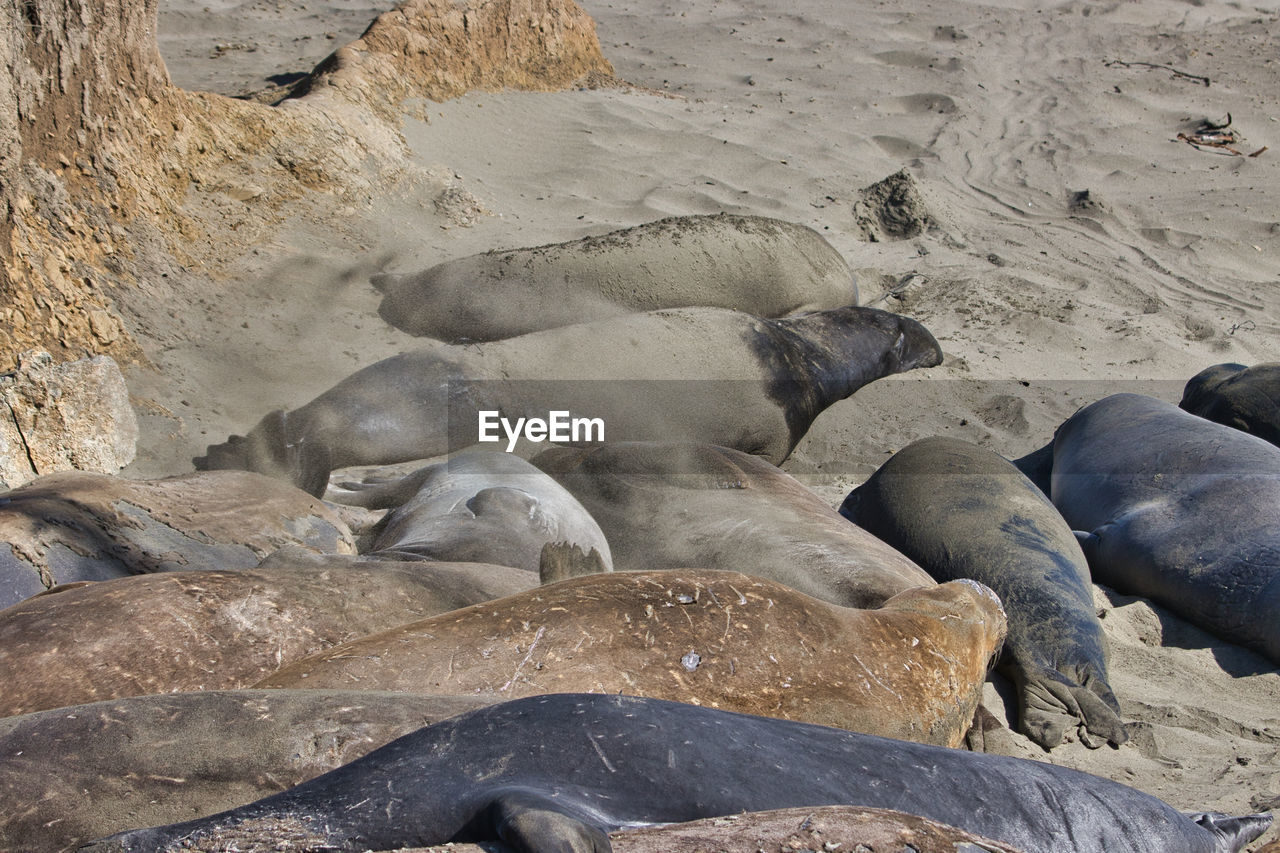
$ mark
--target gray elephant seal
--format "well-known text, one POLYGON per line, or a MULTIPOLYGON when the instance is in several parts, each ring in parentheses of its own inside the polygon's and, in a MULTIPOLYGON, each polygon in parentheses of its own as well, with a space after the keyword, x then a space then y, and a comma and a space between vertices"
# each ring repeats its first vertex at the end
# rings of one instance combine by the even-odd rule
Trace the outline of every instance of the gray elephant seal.
POLYGON ((317 552, 356 554, 355 540, 347 526, 328 506, 294 487, 251 473, 223 471, 152 480, 134 480, 82 471, 46 475, 0 497, 0 609, 57 585, 117 578, 136 574, 182 570, 251 568, 277 549, 295 544, 317 552))
POLYGON ((488 341, 640 311, 693 306, 724 307, 768 318, 857 304, 858 294, 854 275, 838 252, 814 229, 772 218, 723 214, 675 217, 565 243, 523 249, 497 250, 449 261, 410 275, 374 275, 372 283, 384 296, 378 313, 390 324, 408 333, 450 341, 488 341))
POLYGON ((421 469, 397 481, 368 487, 352 486, 353 491, 329 494, 344 502, 375 508, 394 507, 380 524, 370 548, 378 557, 497 564, 538 572, 543 548, 550 544, 577 548, 599 561, 595 571, 613 571, 609 546, 598 524, 568 491, 521 457, 498 451, 468 450, 421 469))
POLYGON ((822 411, 876 378, 941 363, 942 352, 931 334, 916 321, 876 309, 849 307, 774 320, 717 308, 687 308, 628 315, 470 347, 441 345, 389 358, 359 371, 299 409, 268 414, 246 437, 234 436, 193 461, 198 469, 241 468, 287 479, 314 495, 322 494, 333 468, 388 463, 438 456, 479 441, 478 412, 499 411, 507 418, 545 418, 556 409, 603 422, 606 441, 639 439, 697 440, 734 447, 781 463, 822 411))
POLYGON ((270 558, 255 570, 170 572, 117 579, 51 590, 0 612, 0 717, 136 694, 247 687, 284 666, 338 644, 475 603, 513 594, 538 584, 536 575, 509 567, 456 563, 433 563, 428 569, 398 561, 364 561, 348 556, 317 556, 298 549, 270 558))
POLYGON ((1085 407, 1059 427, 1052 443, 1051 498, 1079 536, 1095 580, 1122 592, 1148 597, 1204 630, 1280 662, 1280 448, 1254 436, 1195 416, 1159 399, 1120 393, 1085 407))
POLYGON ((620 828, 789 807, 847 805, 893 808, 963 829, 1035 853, 1130 851, 1134 853, 1214 853, 1237 850, 1267 829, 1271 817, 1185 816, 1154 797, 1112 781, 1040 762, 895 740, 802 723, 627 696, 560 694, 517 700, 460 715, 409 734, 345 766, 270 798, 204 819, 124 833, 82 849, 96 853, 126 851, 229 850, 235 843, 290 838, 298 848, 351 851, 463 841, 500 840, 523 852, 605 853, 612 849, 606 832, 620 828))
POLYGON ((1186 384, 1179 407, 1193 414, 1249 433, 1276 445, 1280 445, 1280 363, 1262 363, 1249 367, 1239 364, 1230 363, 1212 366, 1196 375, 1186 384))
POLYGON ((1004 638, 1005 618, 997 596, 979 583, 965 581, 907 590, 873 611, 839 607, 796 592, 785 585, 733 572, 686 569, 644 572, 602 573, 568 580, 403 625, 322 651, 269 675, 255 687, 367 689, 512 698, 554 692, 627 693, 810 722, 918 741, 958 747, 971 723, 993 657, 1004 638))
POLYGON ((275 793, 343 765, 396 738, 439 720, 488 704, 483 698, 388 694, 371 691, 230 690, 136 696, 0 719, 0 851, 73 851, 80 844, 145 823, 168 823, 209 815, 275 793))
POLYGON ((616 568, 622 571, 696 566, 740 572, 773 580, 830 603, 857 608, 876 608, 901 591, 936 584, 921 567, 882 541, 846 521, 821 498, 791 476, 761 458, 718 446, 661 442, 621 442, 594 448, 553 448, 531 460, 567 487, 599 523, 612 546, 616 568))
POLYGON ((850 493, 839 512, 916 561, 939 582, 971 577, 996 590, 1007 611, 1009 631, 1001 657, 1001 667, 1019 689, 1020 729, 1045 750, 1058 746, 1068 728, 1079 728, 1082 743, 1100 745, 1091 735, 1118 745, 1128 739, 1108 677, 1106 637, 1093 605, 1089 567, 1072 531, 1049 500, 1009 462, 992 452, 961 440, 938 437, 919 440, 895 454, 865 483, 850 493))

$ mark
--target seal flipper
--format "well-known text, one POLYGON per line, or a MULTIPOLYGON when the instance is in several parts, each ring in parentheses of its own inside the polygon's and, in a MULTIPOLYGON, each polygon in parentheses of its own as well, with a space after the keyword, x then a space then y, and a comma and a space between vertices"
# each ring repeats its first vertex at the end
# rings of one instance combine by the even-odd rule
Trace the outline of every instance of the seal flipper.
POLYGON ((1102 744, 1088 736, 1093 735, 1117 746, 1129 740, 1128 728, 1120 718, 1118 705, 1109 689, 1101 685, 1106 695, 1101 695, 1093 685, 1077 683, 1056 670, 1020 664, 1013 675, 1019 689, 1020 713, 1020 730, 1038 745, 1047 751, 1059 745, 1068 729, 1078 726, 1080 740, 1086 747, 1095 748, 1102 744))
POLYGON ((563 805, 553 799, 530 790, 510 790, 498 793, 480 815, 481 829, 487 824, 494 836, 520 853, 611 853, 612 849, 607 833, 565 810, 563 805))
POLYGON ((1246 845, 1260 836, 1269 828, 1273 819, 1271 814, 1264 813, 1235 817, 1215 812, 1185 813, 1187 817, 1211 833, 1214 837, 1215 844, 1214 849, 1215 853, 1236 853, 1246 845))

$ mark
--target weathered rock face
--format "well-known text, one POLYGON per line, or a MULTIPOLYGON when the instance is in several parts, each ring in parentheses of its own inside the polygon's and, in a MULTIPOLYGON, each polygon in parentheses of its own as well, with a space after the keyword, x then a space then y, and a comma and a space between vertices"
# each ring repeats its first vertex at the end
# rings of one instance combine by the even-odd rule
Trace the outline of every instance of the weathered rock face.
POLYGON ((114 309, 113 297, 148 284, 148 272, 170 261, 219 264, 224 250, 217 236, 227 197, 255 202, 233 222, 241 235, 270 228, 282 215, 281 206, 316 189, 345 190, 364 196, 407 169, 404 144, 396 125, 398 104, 408 96, 447 99, 473 88, 557 89, 583 76, 613 74, 600 52, 592 20, 569 0, 414 0, 377 19, 364 37, 332 55, 303 87, 310 93, 277 107, 173 88, 156 45, 156 0, 5 0, 0 11, 0 371, 12 365, 18 352, 40 346, 60 358, 106 353, 123 360, 137 359, 141 351, 114 309))
POLYGON ((18 372, 0 378, 0 489, 17 487, 42 474, 75 469, 112 474, 135 459, 138 426, 123 376, 113 358, 102 356, 56 365, 47 352, 37 351, 20 355, 18 372))
POLYGON ((138 481, 80 471, 44 476, 0 498, 0 608, 5 608, 57 584, 171 570, 252 568, 268 555, 285 545, 299 545, 324 553, 356 553, 350 530, 324 504, 294 487, 256 474, 229 472, 206 472, 162 480, 138 481))

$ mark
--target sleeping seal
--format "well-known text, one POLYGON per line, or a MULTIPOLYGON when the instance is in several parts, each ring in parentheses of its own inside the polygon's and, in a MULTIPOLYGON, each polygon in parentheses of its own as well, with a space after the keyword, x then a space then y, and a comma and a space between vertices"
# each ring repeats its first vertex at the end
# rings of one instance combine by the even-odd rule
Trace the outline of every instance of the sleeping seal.
POLYGON ((759 457, 713 445, 666 442, 618 442, 595 448, 552 448, 531 460, 565 486, 600 524, 612 547, 616 568, 622 571, 693 566, 736 571, 773 580, 830 603, 857 608, 878 607, 895 594, 915 587, 936 585, 929 575, 906 556, 842 518, 827 502, 785 472, 759 457))
POLYGON ((1179 407, 1198 416, 1239 429, 1280 446, 1280 363, 1263 363, 1247 367, 1243 365, 1231 363, 1212 366, 1197 374, 1186 384, 1179 407))
POLYGON ((598 574, 575 578, 385 630, 311 655, 265 677, 256 687, 360 689, 491 697, 494 701, 552 692, 626 693, 818 723, 917 741, 959 746, 972 720, 991 661, 1004 637, 1005 619, 998 598, 980 583, 962 581, 904 591, 873 611, 844 608, 813 599, 783 585, 739 573, 686 569, 598 574))
POLYGON ((844 804, 898 809, 1037 853, 1112 853, 1229 853, 1266 831, 1271 816, 1184 815, 1150 795, 1100 777, 1035 761, 901 741, 798 722, 740 714, 661 700, 591 694, 558 694, 516 700, 463 714, 413 732, 336 770, 274 796, 207 818, 120 834, 81 849, 89 853, 175 853, 180 849, 229 850, 251 841, 268 850, 271 841, 289 839, 292 849, 338 851, 378 850, 456 841, 501 840, 522 853, 608 853, 610 829, 790 807, 844 804))
POLYGON ((771 218, 724 214, 679 216, 561 244, 489 252, 449 261, 416 273, 375 275, 371 282, 384 296, 378 312, 388 323, 408 333, 450 341, 488 341, 639 311, 691 306, 724 307, 768 318, 857 304, 858 293, 854 275, 838 252, 812 228, 771 218))
POLYGON ((613 571, 609 546, 597 523, 568 491, 523 458, 498 451, 468 450, 426 467, 396 481, 371 486, 353 485, 349 491, 329 493, 344 503, 375 508, 393 507, 379 526, 370 549, 381 559, 418 559, 496 564, 538 572, 543 548, 549 544, 576 547, 585 554, 596 554, 597 571, 613 571))
POLYGON ((939 437, 922 439, 899 451, 843 502, 839 513, 915 560, 939 582, 972 577, 995 590, 1006 608, 1010 628, 1000 663, 1019 691, 1020 729, 1045 750, 1057 746, 1068 728, 1079 727, 1082 743, 1098 745, 1089 734, 1118 745, 1128 739, 1118 703, 1108 683, 1106 638, 1093 606, 1089 567, 1069 527, 1046 497, 1009 462, 994 453, 958 439, 939 437))
POLYGON ((1080 539, 1095 581, 1126 593, 1145 596, 1206 631, 1280 661, 1280 448, 1245 432, 1200 418, 1156 398, 1120 393, 1084 407, 1057 429, 1052 445, 1051 499, 1080 539))
POLYGON ((776 463, 785 459, 819 413, 876 378, 942 362, 942 353, 934 337, 916 321, 876 309, 848 307, 774 320, 718 308, 687 308, 628 315, 472 346, 440 345, 392 357, 362 369, 295 411, 269 413, 246 437, 234 436, 193 461, 198 469, 242 468, 287 479, 314 495, 323 494, 331 469, 353 465, 377 465, 436 456, 479 442, 481 412, 500 412, 507 419, 543 420, 557 410, 602 423, 606 441, 646 438, 707 441, 762 455, 776 463))

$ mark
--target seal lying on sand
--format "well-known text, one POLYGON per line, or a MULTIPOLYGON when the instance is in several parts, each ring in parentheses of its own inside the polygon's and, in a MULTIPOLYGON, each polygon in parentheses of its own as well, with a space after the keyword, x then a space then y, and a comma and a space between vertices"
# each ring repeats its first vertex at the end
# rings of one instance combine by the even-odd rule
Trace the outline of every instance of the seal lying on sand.
POLYGON ((895 740, 808 724, 625 696, 560 694, 522 699, 463 714, 409 734, 341 768, 272 797, 204 819, 124 833, 82 849, 94 853, 231 848, 238 841, 291 838, 296 849, 350 851, 473 840, 501 840, 523 852, 602 853, 611 849, 606 832, 618 828, 788 807, 847 804, 889 808, 916 814, 1036 853, 1112 853, 1214 853, 1237 850, 1266 829, 1271 817, 1185 816, 1152 796, 1109 780, 1040 762, 895 740))
POLYGON ((488 704, 484 699, 340 691, 236 690, 136 696, 0 719, 0 846, 0 850, 25 852, 74 850, 79 844, 144 823, 169 823, 212 814, 280 791, 335 768, 424 725, 488 704))
POLYGON ((355 554, 353 536, 343 521, 320 501, 290 486, 253 474, 238 472, 200 473, 158 480, 134 480, 83 471, 46 475, 0 498, 0 609, 58 584, 109 579, 144 573, 178 570, 252 568, 271 552, 288 545, 305 546, 317 552, 355 554))
POLYGON ((639 311, 692 306, 724 307, 768 318, 857 304, 858 294, 854 275, 838 252, 821 235, 808 227, 770 218, 721 214, 669 218, 598 236, 542 247, 493 251, 449 261, 414 274, 373 276, 372 284, 385 295, 378 311, 389 324, 409 333, 449 341, 487 341, 639 311))
POLYGON ((523 590, 538 583, 535 575, 508 567, 455 563, 434 563, 427 569, 397 561, 360 561, 348 556, 318 557, 297 549, 293 557, 275 557, 254 570, 167 572, 53 589, 0 612, 0 717, 130 695, 248 686, 283 666, 337 644, 430 616, 523 590))
POLYGON ((782 583, 811 596, 846 607, 875 608, 900 591, 936 583, 922 568, 888 545, 846 521, 821 498, 791 476, 762 459, 736 450, 709 445, 656 442, 621 442, 594 448, 552 448, 532 460, 568 488, 598 521, 610 542, 618 570, 666 569, 693 566, 739 571, 782 583))
MULTIPOLYGON (((839 851, 859 853, 890 851, 897 853, 1024 853, 1013 847, 935 821, 893 810, 851 806, 829 806, 796 808, 736 814, 681 823, 623 830, 609 834, 614 853, 690 853, 766 851, 839 851)), ((452 844, 424 848, 422 853, 489 853, 496 845, 452 844)))
POLYGON ((1248 432, 1273 444, 1280 445, 1280 363, 1264 363, 1246 367, 1240 364, 1229 363, 1212 366, 1193 377, 1185 386, 1180 408, 1204 418, 1248 432))
POLYGON ((268 676, 257 687, 368 689, 513 698, 551 692, 627 693, 823 724, 957 747, 971 723, 992 658, 1004 637, 1004 616, 997 597, 979 583, 962 581, 903 592, 875 611, 836 607, 781 585, 738 573, 688 570, 599 574, 576 578, 394 628, 322 651, 268 676))
POLYGON ((1253 649, 1280 663, 1280 448, 1254 436, 1195 416, 1159 399, 1120 393, 1085 407, 1059 427, 1052 443, 1051 498, 1080 539, 1095 580, 1119 591, 1147 597, 1212 634, 1253 649))
POLYGON ((523 458, 503 452, 471 450, 423 468, 397 481, 371 486, 355 485, 335 497, 342 502, 372 508, 394 507, 381 524, 371 548, 380 557, 487 563, 538 571, 543 548, 548 544, 560 544, 598 555, 598 571, 613 571, 609 547, 597 523, 568 491, 523 458))
POLYGON ((323 494, 331 469, 352 465, 383 464, 437 456, 479 441, 478 411, 501 412, 505 418, 546 419, 553 410, 602 421, 608 442, 636 438, 707 441, 762 455, 776 463, 786 458, 820 412, 876 378, 941 363, 942 352, 931 334, 915 320, 870 308, 848 307, 773 321, 719 308, 688 308, 634 314, 473 346, 438 346, 389 358, 358 371, 298 410, 269 413, 246 437, 234 436, 193 461, 198 469, 241 468, 287 479, 314 495, 323 494))
POLYGON ((844 501, 839 513, 915 560, 940 582, 969 577, 994 588, 1006 609, 1010 631, 1001 658, 1003 668, 1019 689, 1020 729, 1046 750, 1058 746, 1067 728, 1080 726, 1082 741, 1093 746, 1089 733, 1117 745, 1128 739, 1108 678, 1106 638, 1093 606, 1089 568, 1069 526, 1046 497, 1009 462, 994 453, 961 440, 939 437, 920 440, 899 451, 844 501))

